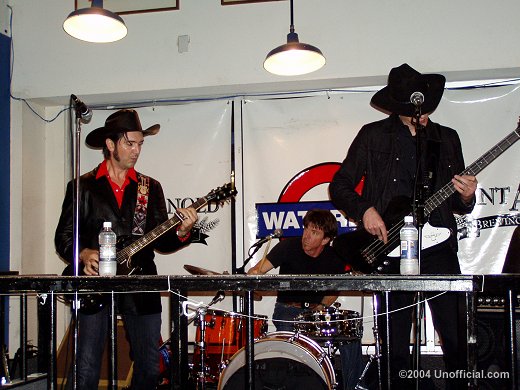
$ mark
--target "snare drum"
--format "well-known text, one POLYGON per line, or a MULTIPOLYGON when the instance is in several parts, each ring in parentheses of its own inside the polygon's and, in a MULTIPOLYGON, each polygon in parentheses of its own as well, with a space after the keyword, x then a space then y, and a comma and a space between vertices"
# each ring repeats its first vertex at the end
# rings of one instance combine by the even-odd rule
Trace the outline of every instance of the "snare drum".
MULTIPOLYGON (((289 332, 272 332, 254 342, 255 382, 255 388, 262 389, 266 388, 279 389, 300 389, 327 390, 336 388, 335 376, 331 361, 323 349, 311 339, 301 334, 289 332)), ((241 390, 246 388, 244 382, 245 348, 241 348, 231 359, 229 363, 222 373, 218 385, 218 390, 241 390)))
MULTIPOLYGON (((246 328, 246 317, 237 313, 232 313, 215 310, 208 310, 205 316, 205 360, 206 366, 204 371, 204 375, 206 382, 217 382, 223 367, 238 350, 245 346, 247 341, 246 328)), ((195 373, 201 372, 201 334, 200 324, 198 324, 196 335, 196 340, 193 358, 193 369, 195 373)), ((254 324, 253 335, 256 340, 267 332, 267 317, 255 315, 254 324)))
POLYGON ((302 313, 296 318, 299 322, 295 323, 295 330, 313 338, 327 339, 331 338, 342 341, 356 340, 362 338, 363 332, 363 327, 362 320, 358 312, 347 310, 339 310, 332 307, 327 310, 321 311, 306 311, 302 313))

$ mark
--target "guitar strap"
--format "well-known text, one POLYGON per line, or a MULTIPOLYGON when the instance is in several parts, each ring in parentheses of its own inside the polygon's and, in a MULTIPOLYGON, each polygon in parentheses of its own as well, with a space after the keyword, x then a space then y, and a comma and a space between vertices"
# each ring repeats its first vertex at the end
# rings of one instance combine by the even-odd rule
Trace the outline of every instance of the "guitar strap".
POLYGON ((146 223, 147 207, 148 203, 149 189, 149 177, 138 173, 137 198, 136 207, 134 213, 133 225, 132 230, 132 235, 136 235, 143 236, 146 223))

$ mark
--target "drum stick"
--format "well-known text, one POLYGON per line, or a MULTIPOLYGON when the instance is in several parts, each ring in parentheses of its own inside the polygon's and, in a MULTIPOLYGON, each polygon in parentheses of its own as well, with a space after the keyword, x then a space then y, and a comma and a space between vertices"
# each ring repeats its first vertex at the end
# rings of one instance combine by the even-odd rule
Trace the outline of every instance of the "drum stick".
POLYGON ((267 254, 269 250, 272 238, 273 237, 269 237, 266 247, 264 251, 262 259, 260 261, 259 268, 257 269, 262 270, 263 265, 266 259, 267 254))

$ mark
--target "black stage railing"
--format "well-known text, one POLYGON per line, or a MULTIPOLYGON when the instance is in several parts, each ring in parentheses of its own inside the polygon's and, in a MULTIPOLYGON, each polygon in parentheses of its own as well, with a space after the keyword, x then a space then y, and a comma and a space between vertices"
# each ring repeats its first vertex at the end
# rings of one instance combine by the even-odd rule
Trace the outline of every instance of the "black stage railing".
MULTIPOLYGON (((50 356, 48 368, 48 389, 57 389, 56 345, 56 310, 57 296, 64 294, 106 292, 169 291, 171 295, 171 326, 172 360, 171 389, 186 389, 188 379, 187 322, 182 309, 182 303, 190 291, 217 291, 244 292, 244 314, 250 318, 254 315, 254 305, 253 292, 258 291, 270 291, 293 290, 386 292, 399 291, 442 292, 465 292, 467 307, 468 372, 477 372, 476 294, 484 292, 502 294, 507 297, 506 305, 509 315, 509 325, 511 340, 511 360, 512 388, 517 388, 515 335, 515 310, 516 294, 520 286, 520 275, 423 275, 417 276, 371 275, 356 276, 338 275, 303 276, 299 275, 267 275, 257 276, 235 275, 201 275, 91 277, 73 277, 40 275, 34 276, 0 276, 0 293, 5 294, 21 295, 29 293, 48 294, 51 316, 50 356)), ((247 368, 245 371, 247 388, 254 389, 254 371, 251 367, 254 357, 254 341, 251 329, 252 321, 246 321, 248 339, 245 347, 247 368)), ((468 388, 477 388, 477 377, 470 377, 468 381, 468 388)))

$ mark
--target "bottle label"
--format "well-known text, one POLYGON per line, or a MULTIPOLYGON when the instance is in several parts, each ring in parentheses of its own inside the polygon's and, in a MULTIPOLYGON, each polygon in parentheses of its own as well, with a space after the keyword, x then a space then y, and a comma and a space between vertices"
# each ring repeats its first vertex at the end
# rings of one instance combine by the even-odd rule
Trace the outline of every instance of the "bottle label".
POLYGON ((418 257, 418 242, 414 240, 402 240, 401 243, 401 259, 417 259, 418 257))
POLYGON ((99 256, 100 260, 115 260, 116 256, 116 247, 111 245, 101 245, 100 250, 100 252, 99 256))

